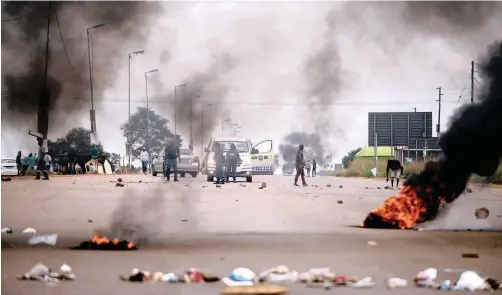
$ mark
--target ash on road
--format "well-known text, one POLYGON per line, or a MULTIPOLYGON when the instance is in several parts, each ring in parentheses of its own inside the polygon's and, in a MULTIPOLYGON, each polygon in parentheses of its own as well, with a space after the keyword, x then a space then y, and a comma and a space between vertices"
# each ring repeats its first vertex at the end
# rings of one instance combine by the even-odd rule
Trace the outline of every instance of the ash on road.
MULTIPOLYGON (((198 267, 219 275, 225 275, 236 267, 242 266, 261 271, 277 264, 283 264, 300 271, 315 267, 331 267, 334 272, 347 275, 373 276, 379 284, 372 290, 349 290, 354 294, 378 291, 385 292, 384 280, 389 277, 401 277, 409 280, 420 270, 428 267, 477 270, 482 274, 502 278, 502 234, 496 230, 502 229, 502 190, 494 188, 474 187, 473 193, 462 195, 438 221, 425 225, 426 229, 449 229, 450 231, 419 231, 376 230, 356 228, 371 209, 379 205, 394 192, 375 188, 385 186, 383 180, 348 179, 327 177, 310 179, 310 188, 296 188, 292 186, 292 178, 285 176, 257 176, 254 183, 243 187, 238 184, 227 184, 218 188, 200 178, 182 178, 179 183, 163 183, 161 178, 139 175, 122 177, 126 187, 116 187, 113 176, 54 177, 51 181, 43 182, 17 178, 2 185, 2 227, 10 227, 15 234, 2 234, 2 293, 7 294, 144 294, 219 294, 220 285, 203 285, 132 284, 119 281, 118 275, 127 273, 134 267, 155 271, 182 271, 190 267, 198 267), (67 248, 90 238, 96 229, 104 229, 114 233, 128 229, 135 231, 136 238, 143 241, 139 251, 123 252, 73 251, 67 248), (49 287, 37 282, 20 282, 15 278, 38 262, 57 268, 64 263, 71 264, 77 277, 76 281, 49 287), (21 232, 26 227, 34 227, 38 234, 58 233, 60 238, 56 247, 40 246, 33 248, 26 243, 29 237, 21 232), (475 220, 474 209, 484 206, 491 211, 487 220, 475 220), (479 259, 462 258, 462 253, 478 253, 479 259), (451 231, 468 228, 482 229, 486 231, 451 231), (267 183, 266 189, 258 189, 262 180, 267 183), (8 243, 14 243, 17 248, 11 248, 8 243)), ((325 291, 295 286, 290 294, 311 294, 325 291)), ((391 292, 404 294, 431 292, 426 290, 411 288, 391 292)), ((446 279, 455 279, 459 274, 439 273, 446 279)))

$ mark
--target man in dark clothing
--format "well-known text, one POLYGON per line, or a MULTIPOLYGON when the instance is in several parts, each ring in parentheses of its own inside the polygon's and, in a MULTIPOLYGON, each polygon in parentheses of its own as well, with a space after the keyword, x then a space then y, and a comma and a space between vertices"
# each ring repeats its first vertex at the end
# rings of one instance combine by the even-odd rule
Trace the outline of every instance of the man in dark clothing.
POLYGON ((213 184, 224 184, 225 182, 225 178, 223 168, 224 163, 225 159, 223 155, 223 150, 222 150, 219 142, 215 142, 213 146, 214 158, 215 166, 216 182, 213 184))
POLYGON ((391 171, 391 186, 393 189, 394 179, 396 179, 396 188, 400 187, 399 186, 399 179, 400 177, 403 173, 403 169, 404 169, 399 160, 395 159, 391 159, 393 160, 388 160, 387 164, 386 173, 386 180, 388 183, 389 179, 389 171, 391 171))
POLYGON ((178 173, 177 168, 177 160, 180 160, 180 149, 178 145, 173 139, 169 139, 164 154, 165 172, 164 174, 168 182, 170 179, 171 168, 173 173, 175 182, 178 181, 177 176, 178 173))
POLYGON ((18 153, 16 157, 16 164, 18 172, 18 176, 20 176, 22 173, 23 168, 22 167, 21 155, 21 151, 18 151, 18 153))
POLYGON ((226 181, 229 182, 229 177, 231 176, 233 177, 233 181, 235 184, 236 180, 236 170, 238 165, 241 161, 241 159, 238 151, 235 145, 232 143, 229 150, 226 155, 227 171, 226 177, 226 181))
POLYGON ((295 186, 299 186, 297 183, 299 177, 301 176, 303 186, 307 186, 307 184, 305 180, 305 170, 304 172, 305 165, 303 152, 304 146, 305 145, 301 144, 297 152, 296 157, 296 164, 295 162, 296 170, 296 174, 294 184, 295 186))
POLYGON ((315 159, 313 159, 312 168, 312 177, 315 177, 316 176, 316 172, 317 164, 315 159))

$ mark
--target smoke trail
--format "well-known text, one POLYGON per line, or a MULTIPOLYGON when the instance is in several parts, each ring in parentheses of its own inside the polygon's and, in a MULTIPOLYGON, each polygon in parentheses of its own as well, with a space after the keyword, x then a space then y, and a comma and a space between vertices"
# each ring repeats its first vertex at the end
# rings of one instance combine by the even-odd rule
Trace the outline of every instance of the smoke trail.
MULTIPOLYGON (((103 91, 113 84, 116 76, 112 73, 118 69, 130 47, 143 42, 149 34, 146 26, 151 18, 161 12, 161 6, 154 2, 52 2, 50 31, 49 87, 50 99, 49 105, 51 121, 59 119, 67 120, 73 112, 79 111, 88 100, 64 102, 62 114, 53 113, 57 97, 82 98, 89 98, 89 78, 87 52, 86 28, 100 24, 107 24, 93 33, 93 39, 95 55, 94 60, 94 94, 96 98, 102 97, 103 91), (64 37, 64 42, 71 64, 68 62, 61 43, 59 29, 64 37)), ((26 120, 37 116, 38 102, 43 84, 45 57, 45 45, 49 2, 2 2, 2 19, 9 19, 22 15, 27 16, 16 21, 2 23, 2 56, 3 84, 7 92, 2 94, 2 116, 7 115, 10 122, 21 124, 26 120)))
MULTIPOLYGON (((231 89, 222 81, 222 77, 234 69, 238 65, 238 61, 235 57, 228 53, 222 53, 214 57, 212 63, 205 71, 193 73, 182 82, 187 86, 178 88, 176 109, 177 119, 177 134, 186 134, 184 142, 187 148, 189 144, 190 126, 190 106, 192 109, 192 130, 194 146, 198 146, 201 141, 201 136, 204 131, 206 142, 211 133, 228 113, 224 105, 214 104, 204 109, 204 120, 202 128, 202 108, 208 104, 203 101, 222 101, 229 93, 231 89)), ((159 79, 151 82, 158 92, 167 91, 162 88, 162 83, 159 79)), ((169 90, 168 100, 174 100, 173 90, 169 90)))
POLYGON ((292 132, 284 138, 284 142, 279 146, 279 151, 283 158, 283 170, 292 169, 295 165, 296 157, 296 153, 300 144, 304 144, 304 156, 306 160, 310 160, 315 159, 319 165, 323 165, 325 162, 327 157, 326 152, 321 142, 321 136, 317 133, 312 133, 312 134, 301 132, 292 132))

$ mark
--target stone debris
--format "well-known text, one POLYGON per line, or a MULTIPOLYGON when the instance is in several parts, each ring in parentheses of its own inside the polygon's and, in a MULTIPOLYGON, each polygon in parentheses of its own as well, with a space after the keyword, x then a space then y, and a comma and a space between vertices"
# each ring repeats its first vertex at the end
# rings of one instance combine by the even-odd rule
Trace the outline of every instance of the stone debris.
POLYGON ((389 278, 387 281, 387 286, 389 289, 402 288, 406 287, 408 284, 407 280, 399 278, 389 278))
POLYGON ((267 187, 267 183, 266 182, 262 182, 261 185, 262 188, 266 188, 267 187))
POLYGON ((479 254, 475 253, 462 253, 462 257, 465 258, 479 258, 479 254))
POLYGON ((475 217, 478 219, 484 219, 488 218, 489 214, 489 210, 485 207, 483 207, 475 210, 475 217))
POLYGON ((339 188, 343 188, 343 186, 341 185, 339 185, 339 188))
POLYGON ((121 183, 123 181, 122 178, 119 177, 117 180, 117 182, 121 183))
POLYGON ((116 187, 123 187, 126 185, 124 183, 118 182, 117 184, 116 182, 116 187))
POLYGON ((343 200, 337 200, 337 204, 343 204, 343 200))
POLYGON ((72 269, 68 264, 63 264, 60 268, 60 273, 53 272, 52 269, 40 263, 39 263, 34 266, 26 273, 18 276, 18 280, 22 280, 39 281, 49 283, 57 283, 62 280, 67 281, 72 281, 76 279, 75 275, 72 271, 72 269))
POLYGON ((371 246, 375 246, 379 244, 378 243, 374 241, 368 241, 367 244, 371 246))
POLYGON ((472 189, 468 187, 468 188, 465 189, 466 193, 472 193, 472 189))
POLYGON ((244 184, 241 183, 239 186, 242 187, 246 187, 248 185, 244 184))
POLYGON ((27 229, 26 227, 23 231, 23 233, 30 233, 35 234, 36 232, 37 231, 33 228, 29 227, 27 229))
POLYGON ((12 234, 13 232, 10 228, 6 227, 7 228, 2 228, 1 230, 1 234, 2 233, 12 234))
POLYGON ((333 186, 331 184, 327 184, 327 185, 325 186, 329 188, 333 186))

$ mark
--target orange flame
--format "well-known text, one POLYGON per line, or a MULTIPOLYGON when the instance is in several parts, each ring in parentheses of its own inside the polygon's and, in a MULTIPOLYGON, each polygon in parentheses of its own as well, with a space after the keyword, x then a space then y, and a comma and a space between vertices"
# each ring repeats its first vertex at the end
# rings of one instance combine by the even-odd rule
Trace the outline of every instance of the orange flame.
MULTIPOLYGON (((118 245, 120 243, 120 239, 117 237, 116 237, 111 240, 105 236, 102 236, 98 233, 97 233, 91 238, 91 242, 97 244, 97 245, 108 244, 118 245)), ((135 244, 132 242, 128 242, 127 245, 128 248, 131 249, 135 247, 135 244)))
MULTIPOLYGON (((427 214, 427 205, 425 201, 418 197, 417 187, 413 187, 408 185, 404 185, 400 192, 396 195, 385 200, 384 204, 372 210, 371 213, 380 217, 382 221, 396 226, 401 229, 409 229, 416 225, 417 223, 424 222, 427 214)), ((362 227, 369 227, 363 221, 362 227)))

